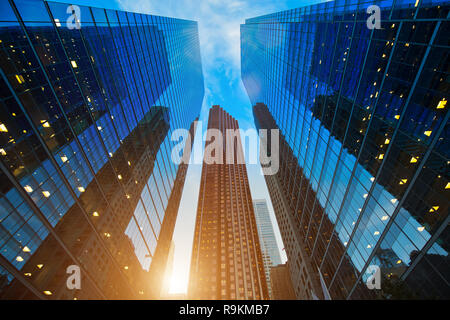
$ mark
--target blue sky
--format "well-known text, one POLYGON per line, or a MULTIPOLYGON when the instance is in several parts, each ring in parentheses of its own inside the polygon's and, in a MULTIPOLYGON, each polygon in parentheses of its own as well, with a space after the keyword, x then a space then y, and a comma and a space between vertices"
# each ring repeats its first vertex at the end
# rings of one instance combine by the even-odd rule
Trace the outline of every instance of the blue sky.
MULTIPOLYGON (((240 25, 248 18, 322 2, 322 0, 144 0, 59 0, 64 2, 150 14, 193 20, 198 22, 202 61, 205 84, 205 96, 200 117, 206 130, 207 109, 216 104, 220 105, 235 118, 239 121, 240 127, 245 130, 254 127, 251 105, 241 80, 240 59, 240 25)), ((174 234, 175 247, 173 276, 171 283, 171 292, 184 292, 187 287, 194 227, 201 170, 201 165, 190 165, 187 177, 174 234)), ((275 231, 283 262, 286 259, 270 199, 259 165, 247 165, 251 191, 253 199, 267 199, 272 220, 275 226, 275 231)), ((201 135, 197 135, 195 139, 201 139, 201 135)))

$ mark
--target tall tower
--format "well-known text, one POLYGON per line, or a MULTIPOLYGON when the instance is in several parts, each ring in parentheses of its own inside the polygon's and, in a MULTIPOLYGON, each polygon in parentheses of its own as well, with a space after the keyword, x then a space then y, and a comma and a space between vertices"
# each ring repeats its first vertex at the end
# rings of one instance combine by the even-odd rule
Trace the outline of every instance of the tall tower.
POLYGON ((448 257, 450 249, 449 206, 450 187, 448 135, 450 112, 447 74, 449 1, 375 1, 370 4, 360 0, 347 1, 332 1, 248 19, 241 27, 242 79, 255 110, 255 120, 272 119, 274 123, 267 125, 280 130, 280 165, 278 173, 266 177, 285 245, 296 294, 321 297, 321 286, 325 297, 334 299, 399 298, 416 297, 449 299, 448 257), (366 283, 375 265, 382 273, 381 290, 370 290, 366 283), (370 28, 367 10, 373 3, 380 11, 380 29, 370 28))
POLYGON ((196 22, 78 5, 74 11, 79 26, 69 26, 69 4, 38 0, 33 1, 7 0, 1 2, 0 35, 0 110, 0 299, 143 299, 159 297, 161 282, 157 280, 164 269, 185 177, 186 166, 173 164, 170 154, 173 144, 170 138, 172 131, 179 128, 189 129, 200 110, 203 97, 203 80, 196 22), (68 271, 79 272, 80 278, 73 287, 67 285, 68 271), (189 83, 189 92, 185 93, 185 84, 189 83))
POLYGON ((268 295, 261 252, 245 163, 237 163, 238 155, 243 153, 239 132, 232 140, 226 138, 227 130, 238 130, 238 122, 219 106, 212 106, 209 115, 207 141, 205 145, 205 160, 203 164, 193 245, 188 293, 190 298, 195 299, 267 299, 268 295), (235 151, 234 163, 226 163, 227 146, 233 146, 235 151), (223 142, 209 154, 212 143, 223 142), (214 164, 207 160, 209 156, 216 157, 214 164))
POLYGON ((270 218, 269 211, 267 205, 267 201, 264 199, 257 199, 253 201, 253 204, 261 248, 264 265, 266 280, 268 288, 269 296, 271 296, 271 283, 270 270, 272 266, 281 265, 281 259, 279 251, 275 237, 273 226, 270 218))

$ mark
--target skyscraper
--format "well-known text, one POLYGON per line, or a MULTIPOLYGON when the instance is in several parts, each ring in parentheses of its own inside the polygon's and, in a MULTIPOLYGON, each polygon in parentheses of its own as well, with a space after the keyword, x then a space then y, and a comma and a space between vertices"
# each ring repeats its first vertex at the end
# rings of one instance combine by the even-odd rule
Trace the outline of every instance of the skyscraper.
POLYGON ((271 296, 270 267, 281 264, 281 259, 279 251, 277 244, 273 227, 270 217, 268 208, 267 203, 265 199, 257 199, 253 200, 253 204, 258 232, 262 254, 268 290, 269 297, 271 296))
POLYGON ((227 137, 228 132, 239 129, 237 121, 219 106, 213 106, 209 113, 207 137, 201 178, 191 262, 188 294, 191 299, 267 299, 268 295, 260 246, 245 163, 236 161, 243 152, 239 131, 230 141, 227 137), (237 152, 231 157, 229 152, 232 148, 237 152), (233 161, 226 161, 227 153, 233 161), (216 158, 213 162, 210 158, 216 158))
POLYGON ((295 300, 296 296, 292 286, 292 283, 290 277, 289 267, 287 263, 283 264, 275 265, 270 268, 270 274, 272 286, 272 291, 271 300, 295 300))
POLYGON ((371 1, 334 1, 248 19, 241 29, 242 78, 254 108, 255 122, 261 126, 280 129, 280 171, 266 179, 274 208, 279 223, 290 266, 300 272, 292 278, 297 297, 309 298, 313 294, 322 298, 327 290, 333 299, 356 299, 378 297, 414 297, 450 298, 449 257, 449 194, 450 190, 448 134, 448 99, 447 67, 449 54, 448 37, 449 1, 371 1), (370 5, 378 5, 381 13, 381 29, 369 29, 367 9, 370 5), (377 269, 382 272, 381 289, 369 289, 365 280, 377 269), (320 275, 322 277, 325 290, 321 289, 320 275))
POLYGON ((1 185, 0 204, 0 299, 136 299, 158 297, 161 286, 161 265, 165 265, 169 247, 173 230, 172 221, 176 215, 187 168, 172 163, 170 155, 173 143, 170 138, 173 130, 190 127, 200 110, 203 97, 203 81, 196 22, 111 10, 36 0, 13 0, 0 2, 0 105, 0 171, 1 185))

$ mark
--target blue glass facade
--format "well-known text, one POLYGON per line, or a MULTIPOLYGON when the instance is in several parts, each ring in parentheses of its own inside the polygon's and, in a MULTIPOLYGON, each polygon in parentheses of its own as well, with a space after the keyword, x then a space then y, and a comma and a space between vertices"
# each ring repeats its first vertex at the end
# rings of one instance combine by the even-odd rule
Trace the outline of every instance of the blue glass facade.
POLYGON ((197 23, 192 21, 80 6, 80 12, 76 18, 80 23, 80 28, 69 28, 66 22, 70 15, 67 4, 34 0, 1 1, 0 8, 0 161, 1 188, 0 202, 0 298, 110 299, 127 298, 147 298, 159 293, 152 282, 152 264, 162 231, 167 233, 165 241, 170 244, 172 228, 165 227, 166 216, 176 214, 185 174, 179 174, 179 167, 170 160, 173 143, 170 138, 173 130, 190 127, 200 111, 204 92, 197 23), (77 264, 81 270, 81 289, 71 290, 66 287, 66 267, 77 264))
MULTIPOLYGON (((281 232, 285 243, 297 237, 296 245, 301 249, 301 259, 293 248, 286 249, 291 266, 300 260, 308 261, 310 272, 298 267, 316 283, 320 281, 319 270, 331 298, 342 299, 405 297, 450 298, 449 234, 449 194, 450 190, 449 157, 449 114, 447 102, 449 98, 449 1, 351 1, 329 2, 249 19, 241 27, 242 78, 254 108, 255 122, 259 128, 279 128, 282 135, 280 143, 280 171, 273 177, 266 176, 273 203, 283 203, 278 210, 289 212, 288 223, 296 236, 281 232), (370 265, 379 266, 382 274, 381 291, 369 290, 365 283, 370 274, 367 270, 370 265), (369 29, 366 23, 368 16, 365 9, 374 3, 381 8, 381 29, 369 29), (283 201, 273 197, 285 194, 283 201)), ((307 282, 299 277, 296 290, 297 294, 307 282)), ((308 291, 321 295, 313 284, 308 291)))

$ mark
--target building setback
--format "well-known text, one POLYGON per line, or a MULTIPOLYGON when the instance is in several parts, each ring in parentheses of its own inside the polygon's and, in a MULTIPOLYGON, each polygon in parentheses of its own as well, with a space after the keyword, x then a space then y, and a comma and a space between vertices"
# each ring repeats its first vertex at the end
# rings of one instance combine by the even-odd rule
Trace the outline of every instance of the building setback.
POLYGON ((272 290, 271 300, 295 300, 296 296, 292 284, 290 277, 289 266, 286 262, 286 264, 273 265, 270 269, 270 275, 272 290))
POLYGON ((352 0, 328 2, 249 19, 241 27, 242 79, 254 108, 256 126, 280 129, 280 170, 266 179, 288 258, 294 289, 298 298, 324 298, 329 294, 332 299, 404 298, 416 297, 448 299, 450 295, 449 260, 449 204, 450 188, 448 135, 449 99, 447 69, 449 51, 447 30, 449 9, 449 1, 372 2, 352 0), (374 4, 381 9, 381 29, 368 29, 366 8, 374 4), (376 267, 382 272, 381 290, 370 290, 365 282, 376 267))
POLYGON ((192 253, 188 293, 189 299, 267 299, 268 295, 260 246, 245 163, 237 163, 237 153, 243 153, 240 136, 227 141, 226 134, 226 129, 237 130, 239 123, 219 106, 213 106, 209 113, 207 141, 205 145, 205 160, 203 164, 192 253), (236 151, 233 163, 226 163, 226 156, 227 144, 233 145, 236 151), (216 142, 223 139, 223 145, 208 154, 213 142, 216 142), (215 138, 211 137, 211 129, 217 129, 221 132, 215 138), (209 155, 219 160, 213 163, 205 161, 209 155))
POLYGON ((204 90, 196 22, 190 21, 81 6, 77 18, 80 28, 68 28, 68 4, 43 1, 8 0, 1 2, 0 35, 0 180, 0 299, 140 299, 157 298, 160 294, 162 273, 166 262, 187 167, 172 162, 170 155, 173 143, 170 139, 172 131, 179 128, 189 129, 200 111, 204 90), (79 267, 81 278, 80 287, 72 287, 66 280, 79 267))

